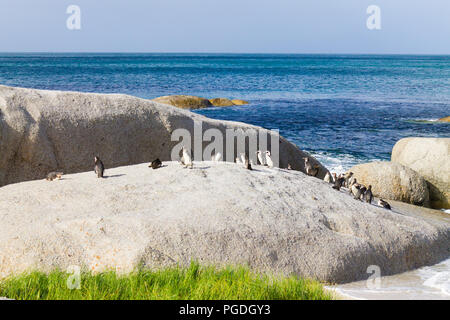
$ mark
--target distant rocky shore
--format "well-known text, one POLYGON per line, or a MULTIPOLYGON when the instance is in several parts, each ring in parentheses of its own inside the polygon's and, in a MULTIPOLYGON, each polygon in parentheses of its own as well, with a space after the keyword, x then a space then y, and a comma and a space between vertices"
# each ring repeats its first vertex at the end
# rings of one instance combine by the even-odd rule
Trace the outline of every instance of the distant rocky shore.
POLYGON ((210 107, 223 107, 248 104, 248 102, 244 100, 237 99, 219 98, 208 99, 200 97, 187 95, 172 95, 170 96, 164 96, 153 99, 153 101, 173 106, 184 109, 200 109, 210 107))

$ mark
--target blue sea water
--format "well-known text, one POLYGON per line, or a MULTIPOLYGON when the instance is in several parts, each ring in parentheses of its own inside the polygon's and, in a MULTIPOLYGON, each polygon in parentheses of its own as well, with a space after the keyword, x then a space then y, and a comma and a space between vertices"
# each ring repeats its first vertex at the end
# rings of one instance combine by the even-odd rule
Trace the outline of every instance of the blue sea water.
POLYGON ((221 108, 212 108, 195 111, 212 118, 241 121, 272 129, 279 129, 281 134, 300 147, 314 155, 332 171, 343 171, 355 164, 377 159, 388 160, 393 146, 398 139, 409 136, 450 137, 450 125, 432 121, 450 114, 450 56, 354 55, 283 55, 261 54, 0 54, 0 84, 33 88, 110 93, 124 93, 146 98, 175 94, 197 95, 210 98, 217 97, 239 98, 250 101, 250 105, 221 108))

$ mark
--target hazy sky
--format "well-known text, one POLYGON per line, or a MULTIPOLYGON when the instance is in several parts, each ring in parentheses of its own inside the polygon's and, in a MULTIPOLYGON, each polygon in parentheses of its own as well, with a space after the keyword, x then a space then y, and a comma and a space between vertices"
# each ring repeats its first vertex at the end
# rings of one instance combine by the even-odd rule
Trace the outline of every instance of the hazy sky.
POLYGON ((450 0, 261 0, 41 0, 0 0, 0 51, 68 52, 218 52, 301 53, 407 53, 450 54, 450 0), (381 30, 370 30, 366 27, 367 7, 372 4, 381 7, 381 30), (81 10, 81 30, 69 30, 65 24, 69 16, 66 12, 68 5, 78 5, 81 10))

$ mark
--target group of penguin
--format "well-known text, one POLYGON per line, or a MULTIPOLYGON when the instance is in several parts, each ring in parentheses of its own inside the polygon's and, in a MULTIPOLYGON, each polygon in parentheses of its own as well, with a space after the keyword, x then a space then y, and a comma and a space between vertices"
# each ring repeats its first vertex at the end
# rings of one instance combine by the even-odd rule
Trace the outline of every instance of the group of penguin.
MULTIPOLYGON (((355 200, 360 200, 371 204, 373 200, 372 188, 371 184, 367 187, 357 182, 357 179, 353 177, 353 172, 348 172, 337 176, 336 173, 330 174, 328 171, 323 181, 333 184, 332 188, 339 191, 343 187, 348 188, 350 195, 353 195, 355 200)), ((274 165, 270 151, 263 152, 259 150, 255 153, 257 154, 258 164, 270 167, 271 169, 274 165)), ((192 151, 182 146, 182 156, 179 162, 186 168, 193 168, 193 160, 192 151)), ((320 168, 318 164, 312 164, 308 157, 304 157, 305 171, 307 175, 316 177, 320 168)), ((98 178, 103 178, 105 169, 104 165, 98 156, 94 156, 94 171, 98 178)), ((239 157, 236 158, 236 163, 242 163, 247 170, 252 170, 253 161, 250 160, 248 153, 241 153, 239 157)), ((47 175, 46 180, 51 181, 55 179, 61 179, 63 172, 51 172, 47 175)), ((162 167, 162 161, 158 158, 150 163, 149 167, 156 169, 162 167)), ((391 206, 387 202, 380 198, 378 202, 378 205, 386 209, 391 210, 391 206)), ((216 153, 211 160, 216 162, 220 161, 222 157, 221 153, 216 153)), ((288 170, 292 169, 290 164, 288 164, 288 170)))
MULTIPOLYGON (((273 161, 271 158, 271 152, 267 151, 263 152, 259 150, 256 152, 257 158, 257 164, 263 165, 272 168, 274 165, 273 161), (265 157, 262 157, 264 153, 265 157)), ((193 167, 193 159, 192 152, 188 149, 186 147, 182 147, 182 156, 180 162, 184 167, 191 168, 193 167)), ((235 159, 236 164, 244 164, 244 167, 249 170, 253 170, 252 168, 253 162, 250 158, 248 153, 241 153, 240 156, 235 159)), ((222 155, 220 152, 212 155, 211 160, 215 162, 221 161, 222 155)), ((153 165, 150 166, 153 168, 153 165)))
MULTIPOLYGON (((328 171, 324 179, 327 182, 333 184, 332 188, 339 191, 341 187, 345 187, 349 189, 350 195, 353 195, 355 200, 359 200, 364 201, 371 204, 373 200, 372 186, 370 185, 367 187, 362 184, 358 183, 356 178, 353 177, 353 172, 348 172, 344 174, 340 174, 338 177, 335 172, 331 175, 328 171)), ((391 210, 391 207, 388 202, 380 198, 378 202, 378 205, 386 209, 391 210)))

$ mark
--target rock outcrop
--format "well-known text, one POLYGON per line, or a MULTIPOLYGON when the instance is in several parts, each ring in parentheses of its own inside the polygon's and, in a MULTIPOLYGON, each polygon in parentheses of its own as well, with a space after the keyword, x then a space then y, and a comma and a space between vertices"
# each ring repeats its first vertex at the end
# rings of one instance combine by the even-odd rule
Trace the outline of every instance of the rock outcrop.
POLYGON ((244 169, 242 165, 230 163, 196 162, 193 169, 185 169, 177 162, 165 162, 162 168, 155 170, 148 168, 148 163, 106 170, 106 178, 98 179, 92 171, 64 176, 62 180, 50 182, 43 180, 19 183, 0 187, 0 278, 31 269, 46 271, 56 268, 64 270, 73 265, 95 271, 114 269, 120 272, 128 272, 138 267, 155 268, 179 263, 184 265, 193 259, 203 264, 227 265, 232 264, 246 264, 255 270, 298 275, 335 283, 367 279, 367 268, 371 265, 379 266, 383 276, 439 262, 450 255, 450 222, 438 219, 425 213, 426 218, 409 215, 393 202, 391 211, 355 200, 346 193, 333 190, 329 184, 299 172, 255 166, 253 171, 244 169))
POLYGON ((430 192, 430 203, 433 208, 450 208, 450 138, 406 138, 398 141, 393 148, 391 160, 401 164, 410 168, 422 175, 428 183, 430 192))
POLYGON ((450 116, 446 116, 448 117, 440 118, 439 121, 442 122, 450 122, 450 116))
POLYGON ((353 172, 358 182, 364 184, 365 186, 372 185, 372 191, 375 196, 387 199, 396 200, 416 205, 429 207, 429 192, 426 180, 415 171, 398 163, 382 161, 384 162, 372 162, 354 166, 349 171, 353 172))
POLYGON ((184 109, 199 109, 211 107, 213 106, 218 107, 224 107, 238 105, 244 105, 249 103, 244 100, 237 99, 231 100, 227 98, 220 98, 206 99, 201 97, 186 95, 172 95, 170 96, 164 96, 153 99, 153 101, 173 106, 184 109))
POLYGON ((229 106, 233 106, 234 104, 231 99, 225 98, 213 98, 215 99, 210 99, 211 104, 214 106, 224 107, 229 106))
POLYGON ((244 100, 238 99, 235 99, 231 100, 234 105, 244 105, 249 104, 249 102, 244 100))
MULTIPOLYGON (((0 86, 0 186, 21 181, 44 178, 50 171, 62 171, 72 173, 93 170, 93 157, 98 154, 107 168, 140 163, 159 158, 164 161, 170 160, 173 148, 182 140, 172 141, 172 135, 176 129, 186 129, 192 138, 192 148, 195 154, 199 150, 201 155, 212 139, 202 142, 202 133, 209 129, 214 129, 223 136, 223 159, 235 159, 237 143, 229 158, 226 148, 228 130, 242 136, 250 132, 257 134, 258 146, 262 150, 272 150, 272 141, 279 141, 280 167, 286 168, 289 162, 294 169, 304 171, 303 157, 309 155, 282 137, 277 137, 274 133, 263 128, 237 122, 215 120, 184 110, 152 101, 119 94, 99 94, 37 90, 0 86), (194 143, 194 124, 201 124, 199 144, 194 143), (263 144, 267 139, 267 147, 263 144)), ((323 177, 328 170, 320 165, 319 177, 323 177)), ((256 164, 256 154, 252 151, 250 155, 256 164)), ((248 140, 242 143, 248 148, 248 140)), ((314 164, 319 162, 313 158, 314 164)))
POLYGON ((185 109, 200 109, 209 107, 213 106, 211 102, 207 99, 201 97, 186 95, 172 95, 170 96, 164 96, 153 99, 153 101, 160 103, 166 104, 180 108, 185 109))

